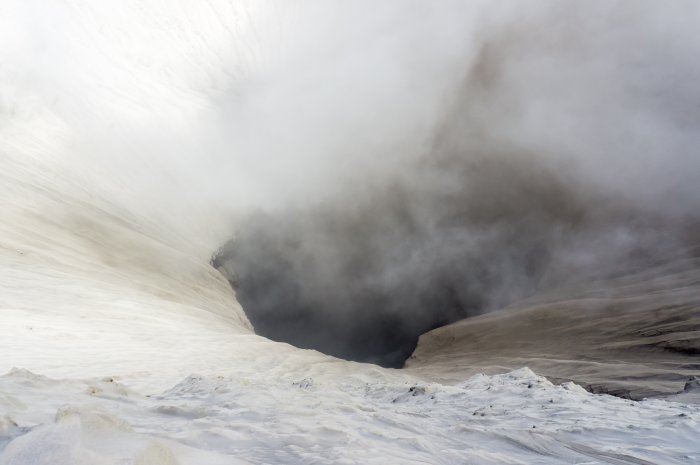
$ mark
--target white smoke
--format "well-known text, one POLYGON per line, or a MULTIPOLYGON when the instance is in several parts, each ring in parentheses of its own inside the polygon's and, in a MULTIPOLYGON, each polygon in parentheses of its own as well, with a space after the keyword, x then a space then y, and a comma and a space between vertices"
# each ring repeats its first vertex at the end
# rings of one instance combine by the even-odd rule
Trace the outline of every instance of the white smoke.
POLYGON ((17 0, 4 2, 0 16, 0 149, 9 152, 43 135, 35 153, 46 170, 46 184, 69 178, 71 186, 179 247, 195 246, 204 255, 236 234, 239 240, 217 260, 241 279, 239 297, 270 329, 294 320, 301 328, 293 341, 304 345, 311 319, 329 330, 310 344, 347 356, 370 359, 389 347, 401 346, 399 359, 421 331, 469 314, 491 310, 530 293, 563 283, 589 272, 612 273, 678 249, 692 247, 697 238, 700 96, 697 92, 700 8, 696 1, 591 1, 583 3, 497 1, 253 2, 219 0, 160 3, 155 1, 87 2, 17 0), (365 336, 367 327, 376 327, 377 350, 353 355, 356 339, 365 336), (352 335, 348 344, 330 347, 344 332, 352 335))

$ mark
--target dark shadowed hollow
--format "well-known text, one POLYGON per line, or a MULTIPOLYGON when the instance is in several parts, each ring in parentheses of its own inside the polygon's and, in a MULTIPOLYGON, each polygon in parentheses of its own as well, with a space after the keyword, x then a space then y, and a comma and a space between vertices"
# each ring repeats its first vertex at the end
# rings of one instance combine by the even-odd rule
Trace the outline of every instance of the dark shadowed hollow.
MULTIPOLYGON (((463 170, 461 182, 450 193, 396 184, 352 193, 353 202, 324 201, 311 207, 250 215, 240 226, 235 237, 216 253, 211 263, 228 277, 257 334, 346 359, 374 363, 389 367, 401 367, 415 347, 421 333, 463 318, 496 309, 536 292, 614 274, 629 267, 638 268, 698 236, 696 228, 654 212, 616 206, 612 199, 602 200, 598 193, 584 193, 531 163, 522 165, 510 157, 487 157, 463 170)), ((442 171, 444 166, 430 162, 422 172, 442 171)), ((459 166, 449 166, 450 174, 457 174, 459 166)))

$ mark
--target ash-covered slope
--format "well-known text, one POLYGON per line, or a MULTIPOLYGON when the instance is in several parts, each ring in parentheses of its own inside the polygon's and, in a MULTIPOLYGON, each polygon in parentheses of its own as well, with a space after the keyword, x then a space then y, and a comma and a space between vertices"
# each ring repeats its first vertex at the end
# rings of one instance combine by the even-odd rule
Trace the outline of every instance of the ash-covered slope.
POLYGON ((464 320, 432 331, 421 336, 418 346, 406 365, 410 372, 445 380, 458 380, 475 373, 501 373, 520 366, 527 366, 553 380, 572 380, 595 392, 604 392, 635 399, 677 393, 683 390, 686 382, 700 376, 700 275, 697 259, 686 259, 685 255, 635 272, 628 272, 619 277, 590 281, 575 288, 563 289, 516 303, 500 311, 464 320))

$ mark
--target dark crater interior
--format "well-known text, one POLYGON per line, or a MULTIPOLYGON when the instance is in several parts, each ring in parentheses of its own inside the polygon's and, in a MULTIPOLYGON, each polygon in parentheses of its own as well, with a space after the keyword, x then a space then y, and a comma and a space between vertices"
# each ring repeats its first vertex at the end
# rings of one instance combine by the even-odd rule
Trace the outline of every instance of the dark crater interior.
POLYGON ((536 292, 567 285, 586 276, 602 277, 634 261, 638 267, 655 258, 649 245, 664 235, 651 223, 632 217, 588 215, 560 185, 539 183, 545 194, 512 188, 509 195, 480 202, 465 202, 461 192, 450 197, 414 198, 415 192, 393 187, 363 203, 344 206, 336 204, 309 209, 251 215, 239 228, 234 239, 222 246, 212 257, 212 265, 226 275, 258 335, 350 360, 375 363, 387 367, 401 367, 414 350, 421 334, 464 318, 503 307, 536 292), (633 239, 616 240, 620 230, 635 230, 633 239))

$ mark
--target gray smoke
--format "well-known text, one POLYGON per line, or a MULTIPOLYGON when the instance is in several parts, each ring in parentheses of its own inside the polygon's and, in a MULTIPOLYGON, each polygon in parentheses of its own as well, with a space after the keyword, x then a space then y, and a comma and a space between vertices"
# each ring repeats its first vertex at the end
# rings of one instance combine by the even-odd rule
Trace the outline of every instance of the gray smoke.
POLYGON ((276 168, 257 163, 256 189, 267 192, 241 209, 234 237, 212 259, 230 278, 258 333, 350 359, 400 366, 414 348, 418 335, 432 328, 495 309, 532 294, 642 267, 679 250, 689 250, 699 241, 700 148, 700 40, 695 31, 700 22, 700 5, 691 1, 626 1, 610 2, 496 2, 492 5, 460 2, 441 5, 387 3, 379 10, 345 7, 343 13, 356 24, 346 25, 329 37, 311 37, 326 44, 289 54, 286 70, 246 102, 248 113, 267 111, 264 127, 247 143, 276 168))
MULTIPOLYGON (((17 0, 3 3, 0 30, 0 153, 27 150, 28 165, 40 168, 31 180, 64 196, 85 199, 167 245, 202 259, 223 243, 213 262, 234 280, 238 296, 259 333, 353 359, 400 365, 421 332, 463 317, 497 309, 525 296, 637 269, 671 254, 688 253, 698 243, 700 80, 700 3, 695 0, 590 0, 582 3, 547 0, 352 0, 249 0, 88 2, 17 0)), ((65 209, 38 205, 39 214, 68 228, 83 228, 66 201, 65 209)), ((137 246, 123 257, 126 262, 148 266, 137 246)), ((121 238, 106 237, 100 249, 121 248, 121 238)))

